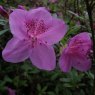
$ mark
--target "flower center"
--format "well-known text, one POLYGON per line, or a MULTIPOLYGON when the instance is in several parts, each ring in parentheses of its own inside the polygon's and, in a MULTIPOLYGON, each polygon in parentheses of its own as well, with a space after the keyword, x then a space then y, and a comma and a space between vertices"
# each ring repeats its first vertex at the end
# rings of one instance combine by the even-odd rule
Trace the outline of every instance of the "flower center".
POLYGON ((43 33, 47 31, 47 27, 44 22, 43 20, 39 20, 35 19, 34 21, 33 19, 31 20, 26 22, 25 24, 27 33, 29 34, 27 35, 32 35, 36 36, 43 33))
POLYGON ((35 21, 33 18, 32 20, 26 21, 25 24, 26 29, 28 38, 26 40, 28 41, 29 45, 33 47, 39 42, 39 43, 41 42, 37 40, 37 36, 47 31, 48 28, 47 27, 44 22, 44 20, 39 20, 35 19, 35 21))
POLYGON ((27 33, 29 34, 27 35, 34 35, 36 27, 37 27, 36 22, 37 21, 32 20, 31 21, 27 21, 25 24, 27 33))
POLYGON ((48 28, 47 27, 44 22, 44 20, 31 19, 33 20, 26 21, 25 24, 26 29, 28 38, 27 39, 27 40, 30 46, 31 45, 33 47, 39 42, 40 44, 40 41, 37 40, 37 36, 47 31, 48 28))
POLYGON ((29 36, 23 40, 27 43, 28 43, 29 46, 33 48, 34 48, 37 43, 38 42, 37 37, 33 36, 34 37, 31 36, 29 36))

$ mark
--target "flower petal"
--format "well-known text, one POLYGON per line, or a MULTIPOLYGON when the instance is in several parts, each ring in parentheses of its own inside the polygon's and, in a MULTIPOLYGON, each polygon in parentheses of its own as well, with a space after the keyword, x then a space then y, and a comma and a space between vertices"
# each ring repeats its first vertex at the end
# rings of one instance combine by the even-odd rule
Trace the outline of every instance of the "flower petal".
POLYGON ((38 7, 40 8, 32 9, 30 10, 27 18, 33 19, 38 21, 43 20, 46 24, 46 22, 50 22, 48 21, 52 19, 52 18, 51 14, 47 11, 49 10, 47 10, 43 7, 38 7))
POLYGON ((50 45, 54 44, 58 42, 63 38, 67 31, 67 25, 62 21, 56 18, 57 19, 53 18, 52 17, 52 21, 51 21, 49 26, 50 26, 47 32, 44 33, 40 35, 38 35, 38 39, 40 39, 46 42, 50 45))
POLYGON ((77 34, 77 35, 70 39, 69 45, 73 45, 75 42, 80 40, 81 41, 87 44, 90 44, 91 46, 92 42, 90 36, 88 32, 84 32, 77 34))
POLYGON ((71 59, 69 55, 65 53, 65 48, 64 51, 63 51, 61 56, 59 60, 59 65, 62 71, 65 72, 69 72, 70 71, 72 66, 71 59))
POLYGON ((91 67, 91 59, 87 59, 84 55, 84 57, 81 57, 77 56, 79 57, 75 56, 76 57, 72 58, 72 66, 76 69, 83 72, 84 71, 86 71, 90 69, 91 67))
POLYGON ((64 63, 63 66, 60 66, 61 67, 63 68, 63 67, 64 66, 64 68, 70 67, 68 66, 72 67, 71 66, 80 71, 86 71, 90 69, 91 65, 91 60, 89 56, 92 44, 91 39, 88 33, 85 32, 81 33, 72 38, 71 39, 68 46, 67 46, 62 54, 61 59, 60 57, 61 62, 60 63, 62 64, 63 61, 64 63), (66 63, 67 61, 67 63, 66 67, 64 65, 66 63))
POLYGON ((36 44, 38 45, 33 48, 32 49, 30 54, 30 58, 33 64, 34 65, 38 68, 40 69, 49 70, 53 70, 54 69, 56 64, 56 60, 55 53, 53 47, 49 46, 46 45, 41 43, 42 44, 36 44))
POLYGON ((26 33, 27 33, 25 25, 25 21, 27 12, 26 10, 18 9, 14 10, 10 15, 9 18, 9 22, 11 31, 14 36, 19 38, 22 39, 26 37, 26 33))
POLYGON ((25 6, 19 5, 18 4, 18 9, 26 10, 25 6))
POLYGON ((30 10, 28 13, 27 18, 28 24, 30 22, 32 24, 31 33, 30 31, 29 35, 32 35, 32 33, 36 35, 36 36, 45 32, 46 31, 48 26, 52 19, 52 17, 50 13, 47 11, 49 10, 47 10, 43 7, 38 7, 40 8, 30 10))
POLYGON ((7 92, 8 90, 8 95, 16 95, 15 90, 12 89, 8 87, 6 87, 7 92))
POLYGON ((29 49, 27 43, 26 44, 23 40, 19 40, 16 38, 12 38, 7 44, 5 48, 2 53, 2 55, 5 61, 6 60, 8 62, 16 63, 19 62, 23 61, 28 58, 29 49))

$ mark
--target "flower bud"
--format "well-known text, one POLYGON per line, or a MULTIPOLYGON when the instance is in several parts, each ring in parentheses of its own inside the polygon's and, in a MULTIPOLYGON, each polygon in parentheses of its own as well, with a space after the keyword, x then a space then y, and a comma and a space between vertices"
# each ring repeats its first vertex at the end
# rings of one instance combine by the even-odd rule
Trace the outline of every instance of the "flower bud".
POLYGON ((0 13, 3 17, 8 18, 9 18, 8 12, 1 6, 0 7, 0 13))

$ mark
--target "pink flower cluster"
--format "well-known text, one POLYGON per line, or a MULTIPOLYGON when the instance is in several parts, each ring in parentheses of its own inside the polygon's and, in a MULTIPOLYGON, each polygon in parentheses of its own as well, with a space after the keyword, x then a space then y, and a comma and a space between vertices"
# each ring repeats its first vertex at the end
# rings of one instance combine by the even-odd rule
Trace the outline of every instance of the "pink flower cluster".
MULTIPOLYGON (((28 11, 24 9, 15 9, 9 16, 9 22, 12 35, 13 33, 13 38, 8 42, 5 48, 2 53, 3 58, 8 62, 17 63, 21 62, 29 58, 32 62, 33 65, 40 69, 48 70, 52 70, 55 68, 56 64, 56 57, 53 45, 59 42, 64 36, 67 32, 67 26, 64 21, 61 20, 53 17, 51 15, 45 8, 41 7, 40 8, 34 9, 28 11)), ((71 39, 67 46, 63 51, 59 60, 59 65, 62 71, 66 72, 70 71, 72 67, 76 68, 78 70, 83 71, 87 71, 91 66, 91 61, 89 56, 92 45, 92 43, 89 34, 86 32, 82 32, 84 33, 81 33, 72 38, 71 39)))

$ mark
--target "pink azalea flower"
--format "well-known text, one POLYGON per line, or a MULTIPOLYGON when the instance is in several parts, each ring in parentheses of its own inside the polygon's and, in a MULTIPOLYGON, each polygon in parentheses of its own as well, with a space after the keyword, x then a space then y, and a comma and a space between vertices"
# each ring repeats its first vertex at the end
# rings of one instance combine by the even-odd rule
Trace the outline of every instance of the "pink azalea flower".
POLYGON ((54 3, 59 0, 49 0, 49 2, 54 3))
MULTIPOLYGON (((26 10, 25 6, 19 5, 18 5, 17 9, 19 9, 26 10)), ((15 9, 12 8, 8 11, 10 11, 11 14, 15 9)))
POLYGON ((56 62, 55 53, 53 48, 52 45, 60 41, 63 37, 67 31, 67 27, 66 24, 62 21, 58 19, 52 17, 50 13, 44 8, 41 7, 39 8, 28 11, 19 9, 14 10, 10 15, 9 18, 10 28, 13 35, 13 37, 7 44, 5 48, 2 53, 4 60, 5 60, 9 62, 15 63, 23 61, 29 57, 33 64, 34 65, 40 69, 51 70, 53 70, 55 66, 56 62))
POLYGON ((18 9, 26 10, 25 6, 19 5, 18 4, 18 9))
POLYGON ((16 91, 8 87, 6 88, 8 92, 8 95, 16 95, 15 92, 16 91))
POLYGON ((8 18, 9 18, 8 12, 0 5, 0 13, 3 17, 8 18))
POLYGON ((89 56, 91 48, 92 48, 92 43, 91 39, 89 35, 89 33, 84 32, 82 33, 81 33, 72 38, 71 39, 68 45, 63 51, 61 56, 59 60, 59 64, 62 71, 65 72, 69 72, 73 66, 75 69, 76 69, 80 71, 86 71, 90 69, 91 65, 91 60, 89 56))

